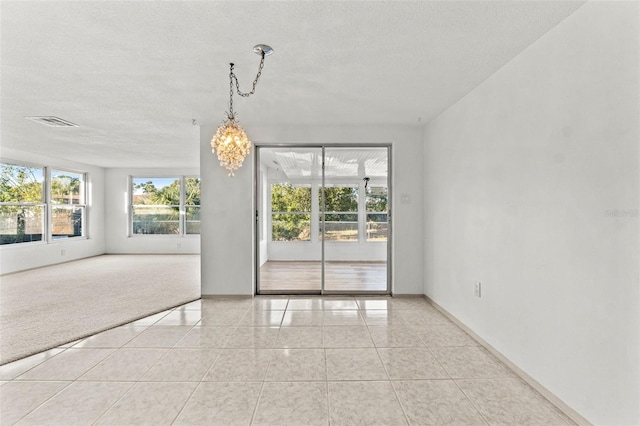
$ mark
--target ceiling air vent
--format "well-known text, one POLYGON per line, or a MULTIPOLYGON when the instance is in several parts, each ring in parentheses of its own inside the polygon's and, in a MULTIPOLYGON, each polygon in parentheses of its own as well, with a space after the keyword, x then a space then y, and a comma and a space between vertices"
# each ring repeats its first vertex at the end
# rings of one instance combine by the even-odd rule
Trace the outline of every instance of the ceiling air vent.
POLYGON ((30 116, 25 118, 39 123, 51 127, 79 127, 78 125, 60 118, 52 116, 30 116))

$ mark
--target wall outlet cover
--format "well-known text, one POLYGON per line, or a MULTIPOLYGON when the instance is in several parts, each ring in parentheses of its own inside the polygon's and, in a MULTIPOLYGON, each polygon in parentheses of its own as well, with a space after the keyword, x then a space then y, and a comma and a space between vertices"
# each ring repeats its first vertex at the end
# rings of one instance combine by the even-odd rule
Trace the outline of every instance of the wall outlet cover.
POLYGON ((481 282, 476 282, 475 285, 474 293, 476 297, 481 298, 482 291, 481 286, 481 282))

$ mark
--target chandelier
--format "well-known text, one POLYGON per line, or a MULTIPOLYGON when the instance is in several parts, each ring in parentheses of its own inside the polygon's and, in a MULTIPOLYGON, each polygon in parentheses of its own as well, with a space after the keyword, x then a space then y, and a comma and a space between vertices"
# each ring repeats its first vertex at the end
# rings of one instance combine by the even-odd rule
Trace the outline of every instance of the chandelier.
POLYGON ((272 54, 273 50, 270 46, 259 44, 254 47, 254 52, 262 57, 261 59, 257 75, 253 82, 252 91, 244 93, 240 91, 239 83, 237 77, 234 73, 234 64, 230 62, 230 94, 229 111, 225 113, 226 117, 224 121, 218 128, 211 141, 212 152, 216 153, 222 167, 226 168, 229 172, 229 176, 233 176, 235 171, 241 166, 246 156, 250 154, 251 146, 251 142, 239 122, 233 109, 234 80, 238 95, 244 97, 248 97, 254 93, 264 65, 265 56, 272 54))

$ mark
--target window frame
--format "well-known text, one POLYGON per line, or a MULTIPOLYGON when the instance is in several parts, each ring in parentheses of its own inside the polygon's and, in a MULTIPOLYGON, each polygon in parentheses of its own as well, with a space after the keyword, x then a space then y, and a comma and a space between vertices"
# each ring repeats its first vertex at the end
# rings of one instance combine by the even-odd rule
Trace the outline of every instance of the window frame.
MULTIPOLYGON (((40 203, 30 202, 0 202, 0 206, 27 206, 40 207, 42 210, 42 239, 35 241, 29 241, 6 244, 0 244, 0 248, 24 246, 25 244, 34 245, 39 245, 54 244, 67 241, 73 241, 89 239, 89 212, 90 208, 87 202, 88 198, 88 187, 89 173, 85 171, 72 168, 47 165, 25 161, 15 160, 7 158, 0 158, 0 163, 13 166, 40 169, 43 177, 42 184, 42 195, 40 203), (52 180, 51 175, 53 170, 82 175, 82 183, 81 194, 83 203, 76 205, 69 205, 83 208, 82 219, 82 235, 63 238, 53 238, 53 204, 51 198, 51 188, 52 180)), ((56 204, 56 206, 69 206, 66 204, 56 204)))
POLYGON ((128 178, 128 238, 191 238, 200 237, 200 233, 187 233, 187 223, 186 207, 196 207, 200 209, 200 205, 185 205, 186 191, 186 179, 199 179, 201 184, 201 177, 198 175, 161 175, 154 174, 150 175, 129 175, 128 178), (178 208, 178 233, 152 234, 139 234, 133 232, 134 228, 133 222, 134 214, 134 207, 145 205, 134 204, 134 179, 172 179, 180 181, 180 188, 179 205, 172 204, 148 205, 150 207, 156 206, 157 207, 178 208))
POLYGON ((374 187, 375 188, 383 188, 385 191, 386 203, 386 207, 384 211, 378 211, 370 210, 368 205, 368 201, 370 196, 369 192, 365 192, 364 209, 364 238, 367 243, 385 242, 388 240, 389 224, 389 189, 387 185, 374 184, 369 185, 372 191, 374 187), (369 230, 369 223, 386 223, 387 227, 386 232, 384 239, 369 238, 370 231, 369 230), (386 219, 384 222, 368 221, 370 215, 386 215, 386 219))
POLYGON ((192 208, 196 207, 198 210, 198 216, 199 218, 198 223, 201 224, 200 211, 201 213, 201 205, 190 204, 186 204, 187 186, 187 179, 199 179, 200 195, 201 193, 201 185, 202 181, 199 175, 198 176, 190 175, 184 175, 183 177, 182 186, 184 187, 181 191, 181 201, 183 205, 184 209, 182 216, 184 217, 183 221, 183 236, 200 236, 201 232, 200 224, 199 227, 200 232, 196 233, 189 233, 187 224, 188 222, 187 208, 192 208))
POLYGON ((88 221, 87 186, 88 173, 83 171, 76 170, 72 168, 54 167, 47 167, 46 179, 47 183, 45 190, 46 194, 48 221, 49 228, 47 234, 47 243, 55 243, 72 240, 83 239, 87 239, 88 221), (52 171, 65 172, 76 174, 82 177, 80 193, 80 197, 83 202, 78 204, 53 204, 51 187, 53 182, 52 171), (82 207, 81 235, 77 236, 53 238, 53 211, 54 207, 65 207, 63 206, 76 207, 82 207))
POLYGON ((47 207, 46 200, 47 172, 45 166, 38 164, 20 161, 16 161, 7 159, 1 159, 0 164, 35 169, 40 169, 42 173, 42 186, 40 203, 34 202, 0 202, 0 206, 31 207, 40 207, 41 211, 41 220, 40 220, 42 231, 40 240, 30 241, 26 241, 4 244, 0 244, 0 247, 14 247, 27 245, 36 245, 47 244, 47 236, 48 232, 47 221, 47 207))

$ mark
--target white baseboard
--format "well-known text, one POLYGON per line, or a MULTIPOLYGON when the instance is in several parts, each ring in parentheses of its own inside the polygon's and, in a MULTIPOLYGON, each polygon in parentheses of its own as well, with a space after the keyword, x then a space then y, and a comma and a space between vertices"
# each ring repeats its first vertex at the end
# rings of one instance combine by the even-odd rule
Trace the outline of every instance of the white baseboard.
POLYGON ((494 356, 508 367, 525 382, 552 403, 570 419, 580 426, 590 426, 592 424, 576 411, 570 407, 563 401, 555 395, 498 351, 480 337, 472 330, 445 309, 439 305, 426 295, 423 296, 446 317, 457 325, 478 342, 494 356))
POLYGON ((201 294, 201 298, 204 299, 249 299, 253 298, 253 295, 239 294, 201 294))

